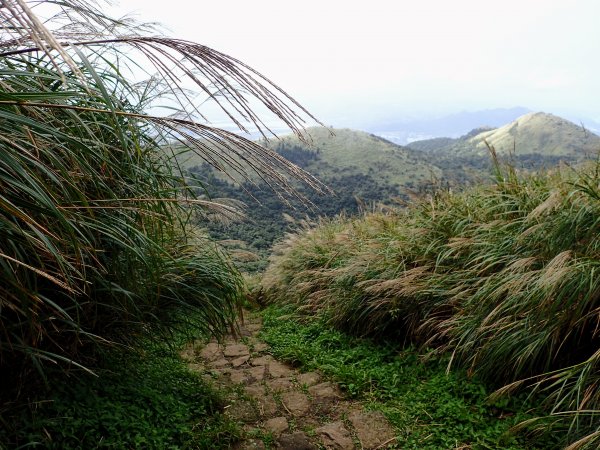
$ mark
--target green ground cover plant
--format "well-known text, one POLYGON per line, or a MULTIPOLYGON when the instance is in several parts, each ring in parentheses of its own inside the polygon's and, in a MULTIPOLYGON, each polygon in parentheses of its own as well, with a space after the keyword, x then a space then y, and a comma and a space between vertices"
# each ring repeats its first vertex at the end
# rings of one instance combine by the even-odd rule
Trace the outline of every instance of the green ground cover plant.
POLYGON ((498 395, 516 391, 543 395, 547 416, 526 423, 529 427, 554 429, 576 448, 595 448, 600 437, 599 344, 600 280, 598 276, 600 233, 599 173, 597 164, 577 172, 569 168, 549 174, 519 175, 511 168, 503 168, 496 162, 496 184, 459 193, 441 192, 396 213, 373 213, 362 217, 324 221, 320 226, 289 237, 279 247, 263 279, 266 298, 273 302, 294 304, 301 312, 321 318, 333 326, 359 335, 379 336, 449 355, 449 368, 462 368, 499 388, 498 395))
MULTIPOLYGON (((175 333, 169 345, 162 341, 145 339, 134 348, 119 348, 104 352, 95 370, 96 376, 87 373, 74 375, 50 388, 39 387, 36 398, 30 397, 34 391, 30 390, 28 402, 17 405, 4 405, 0 410, 0 448, 22 448, 67 449, 98 448, 129 449, 133 448, 156 449, 198 449, 229 448, 239 435, 241 431, 221 413, 224 404, 218 393, 210 389, 197 374, 190 372, 176 351, 193 335, 195 329, 175 333)), ((51 372, 47 375, 63 379, 63 374, 51 372)))
POLYGON ((533 417, 523 396, 491 402, 487 400, 490 390, 482 381, 468 378, 464 371, 445 372, 448 358, 430 358, 426 363, 414 348, 404 348, 396 342, 379 342, 353 337, 333 329, 324 321, 307 321, 306 317, 298 316, 292 308, 271 306, 264 311, 263 337, 276 356, 291 362, 308 371, 318 369, 337 382, 350 396, 366 403, 369 408, 382 410, 396 429, 397 435, 396 448, 409 449, 469 448, 476 449, 529 449, 556 448, 556 440, 520 436, 511 433, 510 429, 520 422, 533 417))

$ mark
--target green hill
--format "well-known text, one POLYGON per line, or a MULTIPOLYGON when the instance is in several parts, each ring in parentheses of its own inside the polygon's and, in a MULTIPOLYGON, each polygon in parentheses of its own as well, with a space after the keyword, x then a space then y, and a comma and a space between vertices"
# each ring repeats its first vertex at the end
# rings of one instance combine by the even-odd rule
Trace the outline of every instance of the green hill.
POLYGON ((395 144, 377 136, 361 131, 346 129, 335 129, 331 130, 323 127, 314 127, 307 130, 312 139, 311 146, 304 144, 295 136, 291 135, 282 137, 279 141, 273 141, 267 145, 285 155, 286 149, 293 148, 300 149, 316 154, 315 158, 300 164, 303 168, 319 178, 326 183, 340 174, 375 174, 380 183, 399 186, 414 185, 431 180, 432 176, 439 177, 442 173, 440 169, 429 162, 422 155, 415 151, 395 144))
POLYGON ((600 149, 600 138, 586 129, 558 116, 541 112, 527 114, 508 124, 496 129, 477 129, 462 137, 454 140, 442 139, 435 139, 416 142, 409 145, 411 149, 452 156, 467 157, 487 157, 488 151, 487 144, 493 146, 499 155, 513 154, 519 157, 526 155, 536 155, 542 158, 562 158, 568 160, 581 160, 597 154, 600 149))
MULTIPOLYGON (((358 174, 376 174, 379 183, 398 187, 403 186, 415 186, 441 176, 441 169, 428 161, 420 152, 395 144, 380 137, 361 131, 346 129, 333 129, 322 127, 311 127, 306 130, 310 144, 303 142, 293 134, 281 136, 276 139, 259 141, 261 144, 276 151, 327 184, 341 176, 352 176, 358 174)), ((179 162, 185 169, 203 165, 205 161, 195 154, 187 154, 179 162)), ((221 179, 231 181, 229 176, 221 179)))
POLYGON ((600 137, 581 127, 562 118, 549 114, 538 112, 524 115, 512 122, 499 128, 479 127, 457 139, 439 138, 414 142, 407 146, 412 150, 419 151, 426 158, 444 171, 444 179, 449 180, 451 184, 473 184, 489 178, 491 166, 488 144, 494 148, 501 160, 508 162, 517 169, 526 170, 535 170, 554 167, 561 163, 578 164, 587 159, 594 158, 600 150, 600 137))
POLYGON ((270 248, 275 240, 304 220, 314 221, 321 216, 330 217, 341 213, 354 214, 364 206, 379 202, 389 202, 396 198, 407 197, 407 191, 420 191, 428 189, 433 179, 439 179, 442 175, 442 170, 427 161, 426 157, 417 151, 405 148, 364 132, 345 129, 330 130, 322 127, 307 129, 311 139, 310 146, 293 136, 285 136, 264 144, 326 183, 333 191, 333 195, 322 195, 303 185, 296 184, 297 190, 313 204, 314 208, 308 208, 298 201, 290 200, 286 203, 276 196, 271 189, 259 181, 234 184, 230 179, 226 179, 207 165, 191 160, 184 162, 192 174, 206 186, 207 195, 212 198, 225 198, 243 202, 247 205, 245 220, 227 224, 215 223, 208 224, 209 231, 216 239, 243 241, 240 254, 248 258, 248 251, 256 253, 262 258, 258 261, 244 262, 243 267, 250 270, 262 267, 270 248))

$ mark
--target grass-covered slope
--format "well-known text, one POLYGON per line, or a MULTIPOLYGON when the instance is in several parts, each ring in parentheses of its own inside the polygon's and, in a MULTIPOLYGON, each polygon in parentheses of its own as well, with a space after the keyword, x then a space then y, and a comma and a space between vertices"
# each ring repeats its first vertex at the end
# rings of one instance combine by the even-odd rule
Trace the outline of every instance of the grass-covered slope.
POLYGON ((504 155, 510 154, 519 158, 526 157, 530 158, 536 157, 551 165, 554 160, 559 159, 570 161, 578 161, 588 158, 594 158, 600 150, 600 137, 579 125, 557 116, 541 112, 526 114, 503 126, 495 129, 484 127, 473 130, 469 133, 457 139, 440 138, 414 142, 407 146, 412 149, 437 155, 448 155, 454 157, 488 157, 488 145, 493 146, 499 155, 504 155))
POLYGON ((308 144, 293 136, 285 136, 266 144, 280 155, 323 181, 333 191, 325 195, 298 185, 297 190, 315 207, 310 208, 298 201, 287 203, 274 195, 271 189, 257 179, 252 183, 248 182, 236 184, 206 164, 197 165, 201 160, 194 157, 182 159, 182 163, 190 168, 191 173, 206 187, 204 192, 212 199, 232 199, 247 206, 245 218, 229 224, 212 223, 206 224, 212 237, 222 240, 234 239, 244 243, 244 250, 250 250, 261 255, 258 261, 239 263, 243 270, 251 270, 264 266, 266 254, 275 240, 281 238, 290 225, 306 219, 313 220, 320 216, 330 217, 340 213, 356 214, 361 207, 379 202, 389 202, 400 197, 407 199, 407 190, 425 189, 442 174, 440 169, 427 161, 423 155, 364 132, 345 129, 330 130, 323 127, 307 129, 312 142, 308 144), (249 193, 256 201, 249 200, 249 193))
POLYGON ((347 129, 336 129, 330 130, 323 127, 314 127, 307 130, 312 139, 311 146, 304 145, 293 135, 283 136, 280 142, 273 140, 272 144, 275 149, 287 146, 299 146, 316 153, 316 158, 306 163, 305 169, 326 182, 340 173, 367 174, 374 174, 379 182, 392 185, 405 185, 409 183, 416 185, 431 180, 432 176, 438 176, 442 173, 439 168, 425 160, 419 153, 400 146, 386 140, 365 132, 347 129))
MULTIPOLYGON (((339 177, 372 176, 383 186, 416 186, 441 176, 442 171, 419 152, 393 143, 377 136, 362 131, 347 129, 338 129, 322 127, 311 127, 306 130, 307 140, 302 140, 296 135, 285 135, 261 143, 294 162, 326 184, 339 177)), ((181 165, 186 168, 200 167, 207 161, 200 156, 188 153, 179 158, 181 165)), ((246 180, 234 174, 223 174, 213 169, 215 174, 223 180, 231 182, 235 180, 241 182, 246 180)), ((244 161, 233 157, 232 160, 244 167, 248 166, 244 161)), ((259 182, 259 177, 249 176, 252 181, 259 182)))
POLYGON ((594 169, 587 172, 517 177, 512 170, 498 171, 498 184, 478 188, 459 194, 441 193, 395 214, 370 214, 361 218, 326 221, 316 228, 289 237, 277 249, 263 281, 268 300, 295 304, 305 312, 326 318, 329 324, 359 334, 382 335, 451 354, 451 366, 462 366, 507 391, 519 388, 544 394, 549 416, 538 424, 564 426, 565 442, 586 439, 580 443, 594 449, 599 437, 600 382, 600 337, 598 333, 600 300, 600 196, 598 171, 594 169))
POLYGON ((516 155, 527 154, 537 154, 545 156, 569 156, 581 159, 595 156, 600 150, 600 138, 582 127, 560 117, 541 112, 527 114, 504 126, 494 130, 486 131, 470 138, 467 142, 473 147, 463 149, 459 148, 455 150, 467 152, 472 151, 480 155, 487 155, 487 146, 485 142, 493 146, 499 154, 507 154, 514 151, 516 155))

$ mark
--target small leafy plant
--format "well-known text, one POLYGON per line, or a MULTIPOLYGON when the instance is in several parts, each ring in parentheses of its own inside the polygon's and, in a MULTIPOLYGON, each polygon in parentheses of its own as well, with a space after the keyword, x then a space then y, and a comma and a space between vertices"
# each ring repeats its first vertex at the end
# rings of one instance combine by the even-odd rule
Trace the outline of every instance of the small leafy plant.
MULTIPOLYGON (((31 397, 31 404, 22 404, 18 407, 0 411, 0 447, 16 448, 24 444, 29 448, 62 449, 101 448, 124 449, 140 448, 149 449, 206 449, 229 448, 241 434, 236 424, 221 414, 223 404, 219 394, 208 387, 197 374, 190 372, 177 353, 178 342, 182 342, 186 334, 175 333, 173 346, 157 340, 145 340, 137 350, 115 348, 103 354, 100 367, 96 369, 97 377, 85 372, 73 375, 67 382, 53 384, 53 389, 37 392, 37 400, 31 397)), ((61 379, 63 375, 57 371, 47 374, 61 379)))
POLYGON ((270 306, 264 313, 263 337, 275 355, 308 370, 318 369, 338 383, 348 395, 367 403, 370 408, 381 410, 397 429, 397 448, 409 449, 473 448, 478 449, 547 449, 556 448, 557 443, 548 437, 531 442, 524 437, 512 434, 510 429, 521 421, 534 417, 528 410, 533 406, 525 401, 523 396, 507 398, 494 402, 488 400, 490 389, 479 380, 467 377, 464 371, 446 372, 448 358, 431 357, 425 362, 416 350, 388 342, 378 343, 370 340, 353 337, 333 329, 323 320, 308 320, 294 314, 293 309, 270 306))

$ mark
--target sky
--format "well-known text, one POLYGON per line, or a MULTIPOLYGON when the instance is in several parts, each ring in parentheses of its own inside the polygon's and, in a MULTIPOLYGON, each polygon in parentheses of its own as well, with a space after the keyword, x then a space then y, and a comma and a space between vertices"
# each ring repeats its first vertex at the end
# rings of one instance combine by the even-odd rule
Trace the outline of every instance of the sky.
POLYGON ((159 21, 170 35, 195 41, 236 57, 266 75, 327 123, 351 121, 361 117, 441 115, 458 111, 520 106, 542 111, 600 121, 600 0, 392 0, 305 0, 294 2, 267 0, 211 1, 169 0, 122 0, 112 11, 118 15, 132 13, 141 21, 159 21))

